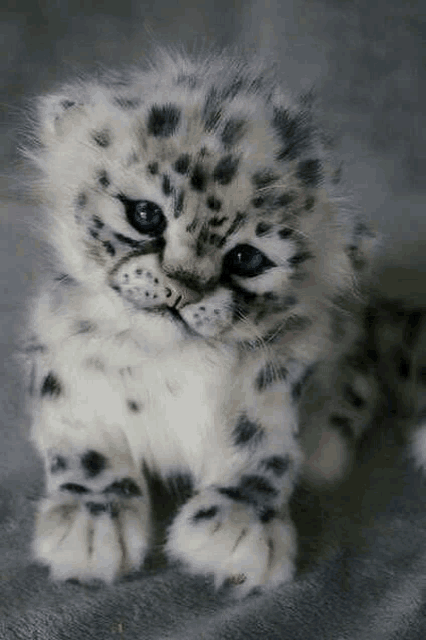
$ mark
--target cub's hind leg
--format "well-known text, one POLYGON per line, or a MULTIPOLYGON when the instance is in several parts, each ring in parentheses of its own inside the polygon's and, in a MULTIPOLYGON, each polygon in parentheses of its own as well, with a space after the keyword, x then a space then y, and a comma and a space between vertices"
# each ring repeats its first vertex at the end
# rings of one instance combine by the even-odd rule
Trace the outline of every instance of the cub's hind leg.
POLYGON ((105 435, 101 438, 96 438, 96 443, 84 444, 81 439, 63 438, 51 446, 44 454, 47 474, 46 495, 40 502, 37 515, 33 548, 36 559, 49 566, 53 578, 86 581, 98 579, 108 582, 141 566, 149 544, 150 532, 150 519, 149 500, 146 482, 133 458, 124 438, 105 435))

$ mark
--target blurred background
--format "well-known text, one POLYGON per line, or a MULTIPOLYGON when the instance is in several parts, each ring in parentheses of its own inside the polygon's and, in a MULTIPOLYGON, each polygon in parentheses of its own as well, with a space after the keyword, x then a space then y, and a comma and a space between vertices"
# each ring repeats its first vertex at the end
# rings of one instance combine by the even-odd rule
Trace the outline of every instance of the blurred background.
POLYGON ((33 217, 32 207, 20 194, 13 176, 18 157, 16 150, 16 128, 23 119, 25 101, 81 70, 86 72, 98 66, 121 66, 144 58, 152 41, 169 44, 181 44, 189 50, 238 45, 246 54, 255 51, 278 63, 278 76, 293 90, 316 86, 324 118, 337 140, 337 148, 344 161, 344 178, 355 202, 383 236, 378 271, 378 285, 387 295, 408 297, 416 304, 426 304, 426 227, 425 204, 426 187, 425 112, 425 53, 426 29, 421 1, 411 0, 259 0, 252 2, 221 0, 155 0, 44 0, 7 0, 0 32, 1 51, 2 105, 4 111, 2 193, 0 248, 0 273, 2 289, 0 327, 5 365, 1 370, 1 404, 6 410, 3 465, 17 465, 19 458, 27 454, 13 427, 22 415, 20 381, 10 357, 20 329, 20 313, 37 280, 39 247, 29 231, 28 223, 33 217))

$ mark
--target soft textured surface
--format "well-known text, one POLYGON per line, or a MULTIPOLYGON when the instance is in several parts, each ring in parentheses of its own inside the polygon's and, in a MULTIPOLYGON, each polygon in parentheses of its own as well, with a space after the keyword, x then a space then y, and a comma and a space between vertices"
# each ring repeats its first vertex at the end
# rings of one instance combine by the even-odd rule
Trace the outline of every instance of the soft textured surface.
MULTIPOLYGON (((42 489, 42 470, 35 457, 29 456, 24 472, 5 473, 1 480, 0 637, 7 639, 46 639, 119 638, 173 640, 277 638, 396 639, 421 639, 426 632, 426 542, 425 483, 401 457, 390 441, 374 447, 365 458, 363 467, 337 495, 320 499, 301 490, 295 501, 296 521, 299 525, 301 537, 300 572, 296 580, 268 595, 253 596, 241 602, 233 602, 226 592, 215 593, 208 579, 190 577, 173 568, 153 566, 113 586, 86 587, 71 583, 57 584, 49 580, 47 570, 32 563, 29 554, 35 499, 42 489)), ((159 499, 163 508, 168 497, 163 491, 159 499)))

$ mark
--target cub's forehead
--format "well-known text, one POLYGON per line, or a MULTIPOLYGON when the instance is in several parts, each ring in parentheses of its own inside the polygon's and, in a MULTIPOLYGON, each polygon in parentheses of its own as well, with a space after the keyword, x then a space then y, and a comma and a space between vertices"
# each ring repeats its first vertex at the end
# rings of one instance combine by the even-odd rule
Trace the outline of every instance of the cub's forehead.
POLYGON ((124 81, 101 83, 84 83, 66 88, 61 94, 48 98, 44 105, 46 147, 51 154, 48 171, 55 181, 77 181, 89 188, 94 185, 107 196, 122 193, 129 198, 152 197, 158 192, 167 200, 166 210, 176 219, 184 213, 199 211, 191 226, 200 224, 200 218, 215 214, 209 225, 224 228, 233 221, 224 217, 224 211, 247 218, 271 216, 281 223, 286 216, 312 207, 313 197, 311 193, 323 180, 323 151, 312 123, 309 104, 295 102, 251 70, 231 67, 231 71, 217 65, 211 72, 206 65, 188 71, 186 67, 172 64, 166 72, 135 73, 124 81))

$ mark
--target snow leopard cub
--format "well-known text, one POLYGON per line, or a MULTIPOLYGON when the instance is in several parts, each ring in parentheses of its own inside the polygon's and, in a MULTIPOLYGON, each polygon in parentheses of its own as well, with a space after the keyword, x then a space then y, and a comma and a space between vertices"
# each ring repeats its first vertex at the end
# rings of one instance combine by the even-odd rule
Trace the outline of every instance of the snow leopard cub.
MULTIPOLYGON (((32 438, 46 464, 46 495, 39 504, 34 545, 36 558, 50 566, 53 578, 109 581, 142 565, 152 538, 150 502, 143 464, 166 479, 174 473, 190 473, 195 491, 177 515, 168 533, 166 552, 194 572, 213 573, 217 587, 229 578, 243 594, 260 585, 274 585, 292 578, 298 543, 287 507, 304 459, 298 436, 298 404, 303 385, 317 366, 331 369, 356 338, 359 283, 367 263, 371 235, 364 224, 342 206, 331 162, 313 118, 310 96, 295 99, 277 87, 273 76, 256 64, 218 55, 195 61, 180 55, 161 53, 148 70, 133 69, 122 75, 73 83, 39 101, 34 149, 29 153, 42 173, 37 185, 45 201, 45 230, 57 258, 57 276, 46 285, 32 316, 32 391, 35 405, 32 438)), ((335 428, 346 419, 334 414, 335 428)))

